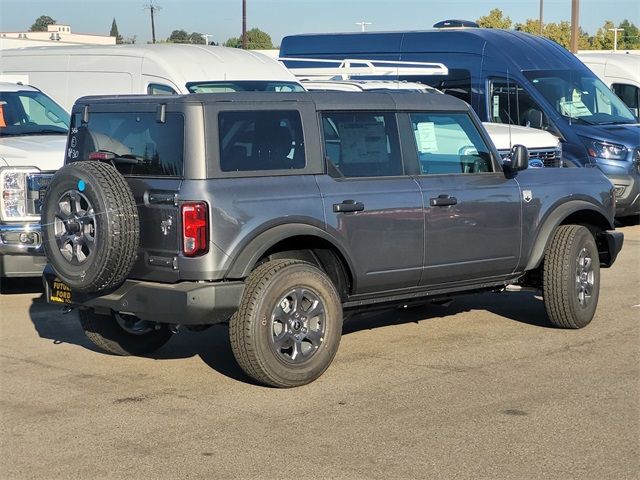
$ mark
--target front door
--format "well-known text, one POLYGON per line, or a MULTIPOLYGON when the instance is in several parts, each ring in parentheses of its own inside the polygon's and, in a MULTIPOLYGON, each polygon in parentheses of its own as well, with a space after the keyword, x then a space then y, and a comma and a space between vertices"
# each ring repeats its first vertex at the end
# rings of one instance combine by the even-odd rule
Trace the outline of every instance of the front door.
POLYGON ((346 248, 355 268, 354 289, 359 294, 417 286, 421 276, 424 248, 424 223, 422 197, 416 180, 405 174, 401 156, 395 114, 382 112, 342 112, 325 112, 322 117, 325 151, 329 175, 318 176, 318 184, 323 197, 327 228, 346 248))
POLYGON ((494 161, 476 125, 467 113, 444 113, 412 113, 410 118, 416 144, 421 175, 416 177, 422 191, 425 221, 425 260, 420 285, 431 286, 452 283, 476 282, 481 279, 489 280, 507 276, 513 272, 519 260, 521 241, 521 220, 520 189, 515 179, 507 178, 494 161))

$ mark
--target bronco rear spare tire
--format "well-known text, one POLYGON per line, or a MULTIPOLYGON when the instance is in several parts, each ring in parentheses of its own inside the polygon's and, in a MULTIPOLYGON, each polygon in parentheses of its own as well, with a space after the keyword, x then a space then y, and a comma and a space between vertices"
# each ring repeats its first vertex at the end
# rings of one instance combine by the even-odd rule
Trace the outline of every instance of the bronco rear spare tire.
POLYGON ((133 267, 139 244, 139 223, 137 209, 132 192, 123 176, 111 165, 95 161, 81 161, 65 165, 55 174, 45 196, 42 212, 42 229, 44 249, 49 263, 61 281, 78 292, 96 292, 115 288, 123 282, 133 267))

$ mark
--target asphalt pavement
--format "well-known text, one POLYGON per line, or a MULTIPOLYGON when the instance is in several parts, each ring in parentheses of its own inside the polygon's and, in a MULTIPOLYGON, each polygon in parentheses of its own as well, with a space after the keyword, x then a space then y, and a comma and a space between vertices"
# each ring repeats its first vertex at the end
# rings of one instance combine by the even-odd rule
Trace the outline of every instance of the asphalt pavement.
POLYGON ((0 479, 244 479, 328 479, 637 479, 640 471, 640 226, 624 227, 625 246, 614 268, 602 270, 602 289, 596 317, 587 328, 571 332, 550 327, 541 301, 532 293, 485 294, 460 297, 449 306, 431 306, 358 315, 345 324, 343 340, 334 363, 318 381, 298 389, 280 390, 254 385, 235 364, 224 324, 201 332, 181 332, 151 358, 119 357, 99 353, 84 336, 75 313, 64 315, 59 308, 45 304, 39 282, 25 281, 5 283, 0 300, 0 479))

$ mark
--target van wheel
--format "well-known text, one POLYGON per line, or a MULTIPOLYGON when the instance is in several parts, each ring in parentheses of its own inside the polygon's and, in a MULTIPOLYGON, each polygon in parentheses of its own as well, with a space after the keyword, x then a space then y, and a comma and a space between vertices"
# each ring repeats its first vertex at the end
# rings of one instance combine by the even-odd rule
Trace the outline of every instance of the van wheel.
POLYGON ((74 290, 80 292, 95 292, 117 287, 125 280, 135 261, 139 242, 139 225, 137 208, 131 191, 124 177, 111 165, 95 161, 79 161, 63 166, 54 176, 47 190, 42 210, 42 226, 43 244, 47 259, 59 279, 74 290))
POLYGON ((255 269, 247 280, 240 307, 231 319, 229 328, 231 345, 235 357, 241 367, 250 377, 263 384, 275 387, 294 387, 309 383, 316 379, 328 368, 336 354, 341 339, 343 318, 341 303, 335 286, 323 272, 311 264, 297 260, 281 259, 266 262, 255 269))
POLYGON ((115 313, 108 315, 100 315, 89 309, 79 310, 80 322, 86 336, 92 343, 102 350, 109 353, 122 356, 151 354, 167 343, 172 336, 172 333, 166 324, 162 324, 141 320, 134 316, 115 313))
POLYGON ((577 225, 564 225, 557 228, 545 254, 543 278, 543 289, 544 303, 549 319, 554 326, 574 329, 581 328, 590 323, 594 315, 598 303, 600 280, 600 267, 598 251, 593 235, 587 228, 577 225))

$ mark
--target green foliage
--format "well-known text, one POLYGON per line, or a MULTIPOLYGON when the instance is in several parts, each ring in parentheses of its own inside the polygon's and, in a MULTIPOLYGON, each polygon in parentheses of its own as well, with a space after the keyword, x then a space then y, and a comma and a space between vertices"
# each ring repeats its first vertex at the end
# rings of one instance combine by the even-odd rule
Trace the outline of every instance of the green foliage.
POLYGON ((205 39, 202 34, 197 32, 193 32, 189 34, 186 30, 181 29, 172 31, 171 35, 165 40, 170 43, 193 44, 206 44, 205 39))
MULTIPOLYGON (((582 50, 590 49, 609 50, 614 49, 614 32, 610 31, 616 25, 608 19, 597 31, 592 37, 585 30, 579 29, 578 48, 582 50)), ((552 22, 543 24, 542 35, 552 40, 566 48, 570 48, 571 34, 571 24, 567 20, 556 23, 552 22)), ((640 29, 629 20, 624 20, 618 27, 624 30, 618 33, 618 49, 640 49, 640 29)), ((512 22, 509 17, 505 17, 501 9, 495 8, 487 15, 475 20, 483 28, 498 28, 507 29, 511 28, 512 22)), ((528 19, 523 23, 515 24, 514 29, 537 35, 539 34, 539 19, 528 19)))
POLYGON ((49 16, 43 15, 38 17, 32 25, 29 31, 36 32, 47 31, 48 25, 56 24, 56 20, 55 20, 49 16))
POLYGON ((112 25, 110 31, 110 36, 116 38, 116 44, 120 44, 124 43, 123 37, 120 35, 118 29, 117 24, 115 18, 114 18, 112 22, 112 25))
POLYGON ((485 28, 490 28, 507 29, 511 28, 512 24, 510 17, 504 17, 503 11, 498 8, 494 8, 494 9, 490 11, 488 15, 480 17, 476 22, 480 27, 485 28))
MULTIPOLYGON (((247 48, 252 50, 257 49, 273 49, 274 47, 270 35, 263 31, 257 28, 252 29, 247 31, 247 48)), ((242 48, 242 38, 241 37, 233 37, 227 40, 223 45, 227 47, 238 48, 242 48)))

